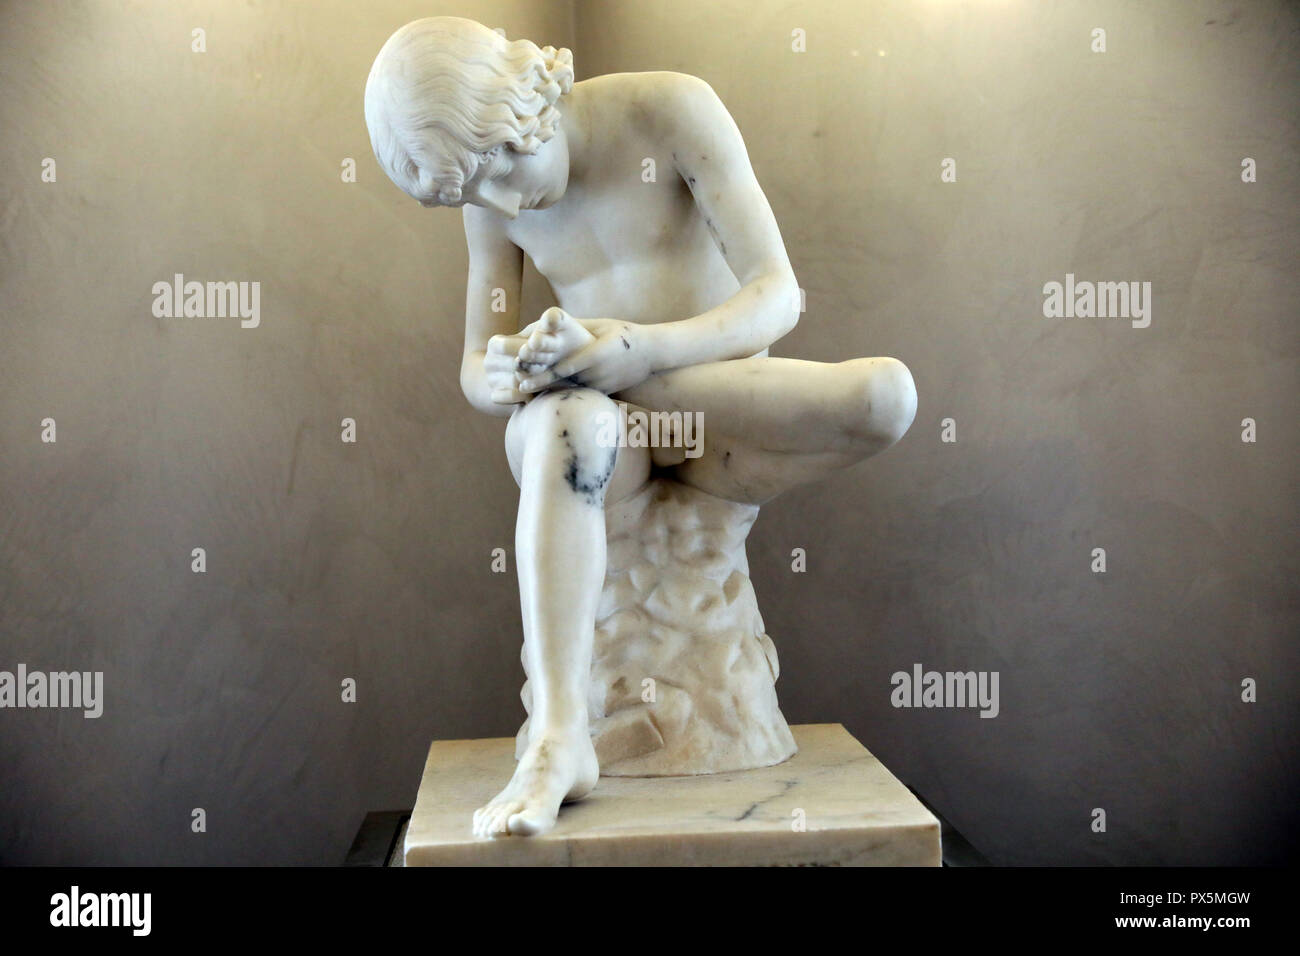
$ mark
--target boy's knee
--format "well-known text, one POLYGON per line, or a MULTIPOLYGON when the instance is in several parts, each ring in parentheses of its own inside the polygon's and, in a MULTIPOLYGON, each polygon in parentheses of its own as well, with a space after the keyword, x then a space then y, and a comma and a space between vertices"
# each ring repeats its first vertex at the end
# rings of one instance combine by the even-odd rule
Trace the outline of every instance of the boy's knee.
POLYGON ((538 442, 549 458, 558 459, 564 480, 574 492, 591 497, 601 496, 613 475, 618 453, 617 431, 618 405, 604 394, 590 389, 565 389, 546 393, 531 401, 529 409, 531 420, 527 442, 538 442))
POLYGON ((576 432, 579 438, 589 433, 595 436, 601 427, 618 420, 618 404, 599 391, 587 388, 570 388, 546 392, 534 399, 528 407, 534 419, 534 426, 544 434, 549 429, 567 430, 572 434, 576 432))
POLYGON ((906 432, 914 420, 917 408, 917 393, 911 374, 906 365, 893 357, 855 359, 841 364, 848 376, 848 397, 845 411, 847 429, 856 437, 889 445, 899 440, 906 432))

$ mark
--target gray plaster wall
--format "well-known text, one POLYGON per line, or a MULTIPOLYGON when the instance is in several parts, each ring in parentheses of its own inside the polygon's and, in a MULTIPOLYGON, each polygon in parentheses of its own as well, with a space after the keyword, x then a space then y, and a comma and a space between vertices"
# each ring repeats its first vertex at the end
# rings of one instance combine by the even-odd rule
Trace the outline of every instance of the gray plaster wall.
MULTIPOLYGON (((366 811, 410 806, 429 739, 512 735, 522 719, 519 614, 513 575, 491 572, 492 548, 512 549, 515 490, 501 450, 503 424, 472 412, 457 387, 466 258, 458 214, 420 209, 387 182, 369 152, 360 99, 370 61, 392 29, 417 16, 451 12, 574 51, 578 74, 673 69, 707 78, 737 118, 807 297, 807 313, 774 354, 826 361, 891 354, 912 368, 921 402, 911 434, 882 456, 766 506, 749 540, 754 587, 783 666, 778 691, 791 723, 840 721, 998 864, 1222 864, 1278 862, 1296 851, 1297 755, 1297 128, 1300 10, 1285 2, 852 2, 285 3, 3 3, 0 17, 0 668, 104 671, 104 716, 91 721, 66 710, 0 710, 0 861, 8 863, 338 863, 366 811), (1148 329, 1110 318, 1043 318, 1043 285, 1069 274, 1091 281, 1150 281, 1154 305, 1148 329), (154 318, 152 285, 179 273, 198 280, 261 281, 261 321, 154 318), (892 673, 924 669, 999 672, 999 714, 891 706, 892 673), (340 441, 342 418, 357 420, 357 443, 340 441), (1242 158, 1256 160, 1258 182, 1241 182, 1242 158), (207 53, 191 52, 193 28, 206 29, 207 53), (40 441, 44 418, 57 421, 57 443, 40 441), (206 549, 207 572, 191 572, 194 547, 206 549), (1257 442, 1242 442, 1242 418, 1256 420, 1257 442), (346 157, 357 160, 357 183, 340 180, 346 157), (1242 702, 1242 679, 1257 681, 1257 702, 1242 702), (57 182, 41 182, 44 158, 56 159, 57 182), (357 702, 341 701, 343 679, 356 679, 357 702), (191 832, 193 809, 206 810, 207 832, 191 832), (1106 29, 1106 53, 1090 50, 1095 27, 1106 29), (943 159, 956 160, 956 182, 940 181, 943 159)), ((546 288, 531 282, 526 315, 550 304, 546 288)))

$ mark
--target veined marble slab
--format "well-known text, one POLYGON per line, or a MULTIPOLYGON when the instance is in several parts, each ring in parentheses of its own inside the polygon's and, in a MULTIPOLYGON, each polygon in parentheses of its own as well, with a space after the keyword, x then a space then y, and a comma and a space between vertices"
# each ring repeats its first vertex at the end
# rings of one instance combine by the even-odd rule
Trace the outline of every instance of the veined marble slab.
POLYGON ((731 773, 678 777, 601 777, 595 791, 582 802, 564 805, 554 829, 540 836, 475 838, 470 829, 472 812, 490 798, 513 769, 514 740, 509 738, 433 742, 405 839, 406 866, 455 865, 585 866, 590 865, 926 865, 941 865, 939 821, 873 756, 838 723, 792 727, 799 752, 780 765, 731 773))

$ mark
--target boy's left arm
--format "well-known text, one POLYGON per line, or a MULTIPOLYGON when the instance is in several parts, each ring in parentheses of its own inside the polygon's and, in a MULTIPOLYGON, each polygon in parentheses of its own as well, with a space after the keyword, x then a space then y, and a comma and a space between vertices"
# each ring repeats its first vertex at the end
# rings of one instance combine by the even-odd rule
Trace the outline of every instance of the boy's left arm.
POLYGON ((769 347, 793 328, 799 319, 799 290, 772 210, 755 176, 740 131, 718 96, 704 80, 684 75, 674 79, 680 90, 672 97, 679 117, 673 136, 675 168, 692 193, 695 203, 719 250, 742 287, 722 304, 694 317, 646 327, 654 370, 746 357, 769 347))

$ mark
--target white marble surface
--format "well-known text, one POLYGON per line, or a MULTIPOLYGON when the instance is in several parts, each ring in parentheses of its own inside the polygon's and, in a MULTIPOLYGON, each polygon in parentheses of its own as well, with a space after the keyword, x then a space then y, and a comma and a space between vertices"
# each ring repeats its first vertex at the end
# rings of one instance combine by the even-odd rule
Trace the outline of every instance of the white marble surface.
POLYGON ((473 836, 469 818, 511 770, 514 742, 509 738, 433 742, 405 840, 405 865, 940 865, 939 823, 890 772, 839 724, 817 724, 791 728, 800 751, 785 764, 733 773, 667 778, 602 777, 595 791, 582 801, 564 806, 553 830, 528 840, 473 836), (799 810, 807 829, 796 831, 799 810))
POLYGON ((376 159, 396 186, 424 206, 462 209, 469 263, 467 288, 444 296, 466 304, 460 384, 468 402, 488 415, 509 416, 505 453, 519 488, 514 557, 520 592, 528 716, 510 782, 472 815, 477 834, 538 835, 553 826, 561 801, 588 794, 602 773, 695 773, 776 764, 794 748, 775 696, 776 657, 750 589, 742 542, 759 504, 887 449, 908 430, 916 414, 917 393, 907 366, 888 356, 827 363, 771 357, 767 349, 796 326, 804 303, 773 212, 754 174, 740 130, 709 83, 675 72, 617 73, 576 82, 571 51, 506 36, 464 17, 427 17, 399 28, 381 47, 365 85, 365 117, 376 159), (520 309, 525 258, 544 276, 559 302, 534 321, 520 309), (642 528, 624 522, 656 474, 685 486, 678 494, 642 496, 668 507, 641 510, 642 528), (659 416, 653 440, 621 424, 633 415, 659 416), (626 554, 610 555, 607 531, 626 554))

